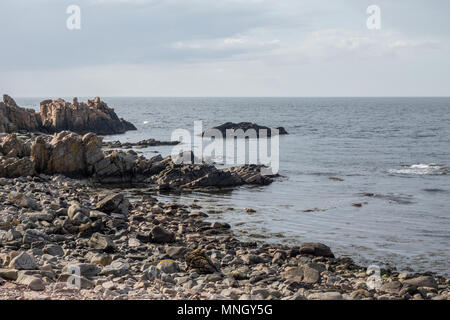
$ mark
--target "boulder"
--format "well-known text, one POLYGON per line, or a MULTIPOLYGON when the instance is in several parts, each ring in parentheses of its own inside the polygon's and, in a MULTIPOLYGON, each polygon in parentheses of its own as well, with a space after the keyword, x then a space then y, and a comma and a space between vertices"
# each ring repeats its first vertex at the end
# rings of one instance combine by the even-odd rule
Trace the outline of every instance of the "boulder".
POLYGON ((38 269, 38 266, 34 258, 29 254, 25 252, 23 252, 19 254, 19 255, 12 259, 9 265, 10 268, 18 270, 33 270, 38 269))
POLYGON ((305 254, 317 256, 327 257, 334 258, 334 255, 329 247, 323 244, 319 243, 302 243, 300 246, 299 253, 301 254, 305 254))
POLYGON ((11 133, 2 139, 0 143, 0 147, 3 154, 7 157, 13 157, 22 158, 26 156, 30 156, 31 148, 30 150, 31 145, 30 143, 26 143, 17 137, 16 133, 11 133))
POLYGON ((173 232, 169 231, 158 225, 158 226, 153 227, 150 232, 151 240, 152 242, 157 243, 168 243, 175 242, 175 235, 173 232))
POLYGON ((128 215, 129 209, 131 205, 129 201, 125 198, 123 194, 119 193, 117 194, 112 194, 107 196, 97 203, 96 208, 98 210, 102 212, 109 213, 118 213, 124 215, 128 215))
POLYGON ((114 243, 112 239, 109 237, 105 235, 98 233, 94 233, 91 237, 89 241, 89 247, 96 250, 100 250, 106 252, 114 252, 116 248, 114 243))
POLYGON ((193 272, 196 272, 202 274, 207 274, 214 273, 219 271, 213 263, 205 251, 201 249, 197 249, 187 253, 186 252, 185 257, 187 268, 193 272))
POLYGON ((63 174, 69 176, 87 176, 92 174, 93 167, 92 158, 100 159, 102 156, 100 149, 101 143, 101 139, 94 135, 87 135, 83 137, 74 133, 68 131, 64 131, 55 135, 51 141, 47 141, 44 137, 38 137, 35 141, 32 146, 31 154, 32 160, 35 164, 36 171, 40 173, 51 174, 63 174))
POLYGON ((425 287, 428 287, 437 289, 438 285, 433 276, 420 276, 414 278, 403 281, 403 286, 425 287))

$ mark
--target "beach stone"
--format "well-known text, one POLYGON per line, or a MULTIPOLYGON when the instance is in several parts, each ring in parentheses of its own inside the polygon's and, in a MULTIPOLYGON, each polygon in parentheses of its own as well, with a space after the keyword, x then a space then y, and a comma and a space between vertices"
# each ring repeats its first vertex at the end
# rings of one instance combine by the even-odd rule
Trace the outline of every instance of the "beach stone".
POLYGON ((116 250, 116 246, 111 238, 105 235, 98 233, 94 233, 91 237, 89 241, 89 247, 96 250, 101 250, 105 252, 113 252, 116 250))
POLYGON ((185 247, 173 246, 175 247, 169 246, 171 247, 167 247, 165 251, 168 256, 173 259, 178 259, 182 257, 183 257, 187 250, 185 247))
POLYGON ((174 242, 175 240, 175 235, 173 232, 169 231, 158 225, 151 229, 150 233, 152 240, 152 242, 159 243, 167 243, 174 242))
POLYGON ((157 268, 160 271, 167 274, 172 274, 178 272, 179 268, 177 263, 173 260, 163 260, 158 263, 157 268))
POLYGON ((320 273, 321 271, 320 265, 312 263, 311 264, 307 264, 303 266, 303 282, 309 283, 312 284, 319 283, 321 279, 320 273))
POLYGON ((122 193, 118 193, 116 194, 112 194, 107 196, 97 203, 96 208, 98 210, 102 212, 109 213, 118 213, 124 215, 128 215, 129 209, 131 205, 129 201, 126 199, 122 193))
POLYGON ((379 291, 394 294, 399 294, 402 287, 403 286, 401 282, 397 281, 391 281, 393 282, 389 282, 382 284, 382 285, 379 290, 379 291))
POLYGON ((112 262, 112 258, 110 255, 104 254, 94 254, 90 260, 91 263, 102 266, 106 266, 108 265, 112 262))
POLYGON ((53 244, 49 244, 44 247, 43 252, 51 255, 60 257, 64 256, 64 251, 62 247, 58 245, 53 244))
POLYGON ((24 251, 10 261, 9 267, 18 270, 33 270, 38 269, 38 266, 35 260, 32 256, 25 252, 24 251))
POLYGON ((18 271, 14 269, 0 269, 0 278, 6 279, 9 280, 16 280, 18 276, 18 271))
POLYGON ((438 288, 438 286, 435 280, 432 276, 421 276, 419 277, 418 277, 410 279, 403 281, 403 285, 406 285, 418 287, 428 287, 436 289, 438 288))
POLYGON ((343 297, 341 293, 337 292, 321 292, 317 293, 313 293, 307 296, 308 300, 343 300, 343 297))
POLYGON ((130 268, 130 266, 128 262, 124 260, 115 260, 110 264, 104 267, 101 272, 101 275, 107 275, 122 276, 128 273, 130 268))
POLYGON ((38 203, 31 197, 21 192, 17 192, 13 191, 15 192, 10 192, 8 196, 9 200, 13 202, 17 205, 21 207, 36 210, 40 209, 40 207, 38 203))
POLYGON ((302 243, 300 246, 299 253, 302 254, 307 254, 316 256, 320 256, 334 258, 334 255, 329 247, 323 244, 319 243, 302 243))
POLYGON ((298 267, 290 266, 292 267, 287 267, 283 273, 283 276, 285 279, 297 282, 301 282, 303 279, 303 269, 304 268, 296 266, 298 267))
POLYGON ((33 229, 27 229, 23 237, 23 243, 28 244, 30 244, 38 242, 43 243, 49 240, 49 236, 45 233, 39 230, 33 229))
POLYGON ((187 253, 185 255, 186 264, 188 269, 197 272, 201 274, 206 274, 218 272, 217 267, 213 263, 205 251, 201 249, 197 249, 187 253))
POLYGON ((18 278, 17 281, 19 284, 26 285, 28 289, 35 291, 41 291, 45 290, 45 286, 43 282, 39 277, 29 275, 25 275, 23 276, 18 278))

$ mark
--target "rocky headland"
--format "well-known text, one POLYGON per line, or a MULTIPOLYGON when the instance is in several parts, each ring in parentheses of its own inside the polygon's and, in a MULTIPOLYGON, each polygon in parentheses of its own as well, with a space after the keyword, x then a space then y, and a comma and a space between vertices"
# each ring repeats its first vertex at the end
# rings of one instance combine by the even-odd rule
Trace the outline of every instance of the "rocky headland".
POLYGON ((29 132, 35 132, 54 133, 66 130, 81 134, 92 132, 102 135, 120 134, 130 130, 136 130, 136 127, 131 123, 118 117, 112 108, 109 107, 97 97, 86 102, 78 102, 78 98, 74 98, 72 104, 61 99, 42 101, 40 105, 40 112, 38 113, 31 109, 20 108, 13 99, 7 95, 3 95, 3 102, 0 102, 0 133, 29 132))

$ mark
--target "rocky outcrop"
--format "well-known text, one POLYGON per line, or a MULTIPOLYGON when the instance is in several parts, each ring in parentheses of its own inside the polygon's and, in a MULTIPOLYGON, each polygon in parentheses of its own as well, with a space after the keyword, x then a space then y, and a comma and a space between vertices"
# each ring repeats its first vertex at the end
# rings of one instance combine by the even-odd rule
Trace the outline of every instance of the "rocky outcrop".
POLYGON ((67 102, 62 99, 52 100, 46 100, 40 103, 40 112, 38 113, 31 109, 20 108, 11 97, 4 95, 3 102, 0 102, 0 132, 10 133, 24 131, 33 132, 56 133, 65 130, 69 130, 81 134, 92 132, 103 135, 116 134, 124 133, 130 130, 137 130, 134 125, 117 116, 113 109, 109 107, 97 97, 84 103, 80 103, 75 97, 72 103, 67 102))
POLYGON ((23 131, 39 131, 42 126, 42 122, 39 114, 31 109, 27 109, 19 107, 16 103, 11 97, 7 95, 3 95, 3 102, 0 102, 0 132, 4 132, 9 133, 23 131))
MULTIPOLYGON (((259 185, 266 185, 271 183, 273 177, 266 176, 261 173, 262 166, 248 165, 224 169, 218 169, 214 166, 206 163, 195 164, 185 163, 178 163, 177 158, 156 156, 149 159, 141 156, 132 150, 124 151, 112 150, 102 151, 102 139, 92 132, 82 136, 69 131, 64 131, 52 136, 42 135, 35 137, 32 145, 30 138, 25 142, 14 134, 10 134, 0 141, 0 146, 7 155, 0 157, 0 177, 32 176, 36 174, 45 174, 49 175, 62 174, 71 177, 89 178, 96 182, 104 184, 119 183, 141 183, 151 185, 155 185, 158 190, 175 190, 209 188, 225 188, 238 186, 246 184, 259 185)), ((108 204, 116 203, 110 199, 108 204)))
MULTIPOLYGON (((219 131, 225 139, 227 135, 227 130, 243 130, 244 134, 249 134, 253 131, 255 135, 259 138, 262 133, 261 130, 266 130, 268 138, 269 137, 276 134, 272 132, 273 129, 253 123, 249 122, 244 122, 236 123, 228 122, 221 125, 207 130, 203 132, 203 136, 214 136, 215 131, 219 131)), ((282 127, 277 127, 278 133, 280 135, 285 135, 289 133, 282 127)))
POLYGON ((64 131, 57 134, 48 142, 48 137, 40 136, 34 142, 31 149, 31 158, 35 165, 36 172, 48 174, 63 174, 69 176, 91 176, 94 172, 94 165, 99 161, 104 158, 103 152, 101 150, 101 138, 91 132, 83 136, 68 131, 64 131))
POLYGON ((94 132, 98 134, 105 135, 123 133, 130 130, 136 130, 136 127, 123 119, 119 119, 113 109, 108 107, 106 103, 102 102, 98 96, 92 100, 89 100, 85 103, 81 103, 75 98, 72 103, 67 102, 62 99, 52 100, 46 100, 40 103, 40 114, 42 121, 42 125, 50 132, 58 132, 64 130, 68 130, 82 134, 90 132, 94 132))
POLYGON ((180 143, 179 141, 159 141, 151 138, 149 139, 143 140, 136 143, 128 142, 113 141, 103 142, 103 147, 106 147, 111 149, 116 148, 121 149, 142 148, 152 147, 159 146, 171 146, 176 145, 180 143))

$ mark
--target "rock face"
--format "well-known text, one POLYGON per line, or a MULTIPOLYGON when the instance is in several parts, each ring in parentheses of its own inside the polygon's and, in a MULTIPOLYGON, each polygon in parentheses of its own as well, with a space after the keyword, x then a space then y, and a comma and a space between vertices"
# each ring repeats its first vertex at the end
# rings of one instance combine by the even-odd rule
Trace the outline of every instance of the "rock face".
MULTIPOLYGON (((256 138, 260 136, 260 130, 266 130, 268 137, 272 136, 272 129, 268 127, 249 122, 244 122, 236 123, 228 122, 221 125, 207 130, 203 132, 203 136, 209 136, 214 135, 214 132, 218 130, 222 134, 223 138, 226 138, 227 130, 242 130, 246 133, 250 133, 252 130, 256 134, 256 138)), ((278 133, 280 135, 284 135, 288 134, 286 130, 282 127, 277 127, 278 133)))
POLYGON ((40 114, 42 121, 42 125, 50 132, 56 132, 68 130, 82 134, 92 132, 103 135, 123 133, 130 130, 136 130, 136 127, 123 119, 119 119, 113 109, 108 107, 106 103, 103 102, 97 97, 92 100, 89 100, 85 103, 81 103, 75 98, 72 103, 67 102, 62 99, 53 100, 46 100, 40 103, 40 114))
POLYGON ((52 140, 48 141, 45 137, 39 136, 33 144, 31 149, 31 158, 35 165, 36 172, 50 174, 60 173, 70 176, 88 176, 94 173, 94 164, 104 157, 101 149, 101 139, 92 133, 81 136, 71 132, 64 131, 55 135, 52 140))
POLYGON ((137 130, 134 125, 118 117, 112 108, 109 107, 97 97, 84 103, 80 103, 75 97, 72 104, 61 99, 53 100, 46 100, 40 103, 40 112, 38 113, 31 109, 20 108, 11 97, 4 95, 3 102, 0 102, 0 132, 12 133, 20 131, 54 133, 67 130, 82 134, 92 132, 103 135, 124 133, 130 130, 137 130))
POLYGON ((31 109, 26 109, 19 107, 16 103, 11 97, 7 95, 3 95, 3 102, 0 102, 0 132, 7 132, 5 133, 17 132, 21 130, 30 131, 38 131, 42 126, 42 122, 39 114, 31 109))

